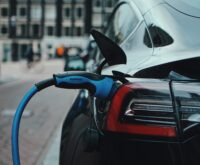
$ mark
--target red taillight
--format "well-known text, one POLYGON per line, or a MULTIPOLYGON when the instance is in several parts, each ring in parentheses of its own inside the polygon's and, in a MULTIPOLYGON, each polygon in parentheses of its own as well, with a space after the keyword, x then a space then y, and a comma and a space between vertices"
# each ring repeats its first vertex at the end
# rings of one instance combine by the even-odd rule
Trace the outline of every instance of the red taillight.
MULTIPOLYGON (((149 122, 147 121, 153 121, 148 118, 152 118, 152 116, 144 116, 148 119, 141 122, 124 122, 120 120, 124 114, 127 112, 123 112, 124 104, 123 104, 126 99, 127 99, 126 96, 131 93, 134 93, 135 89, 135 88, 139 89, 143 88, 140 85, 136 84, 128 84, 121 87, 114 96, 110 106, 109 113, 108 111, 107 117, 104 128, 106 131, 120 133, 134 134, 141 135, 155 136, 170 137, 176 137, 177 133, 176 130, 176 126, 172 124, 165 124, 167 123, 165 120, 164 124, 157 122, 159 123, 155 125, 156 121, 147 123, 149 122), (146 121, 148 122, 143 122, 146 121)), ((158 111, 154 111, 152 112, 158 115, 158 111)), ((141 110, 144 111, 144 112, 141 113, 145 114, 145 110, 141 110)), ((146 111, 146 112, 150 113, 150 110, 146 111)), ((134 113, 133 111, 133 117, 131 118, 134 118, 134 113)), ((137 118, 141 118, 141 114, 140 116, 138 115, 139 117, 137 118)), ((170 114, 172 112, 170 111, 169 111, 170 114)), ((168 112, 164 112, 167 113, 169 113, 168 112)), ((131 117, 131 116, 132 115, 128 116, 131 117)), ((154 118, 156 118, 155 115, 154 118)), ((136 117, 135 120, 136 121, 136 117)))

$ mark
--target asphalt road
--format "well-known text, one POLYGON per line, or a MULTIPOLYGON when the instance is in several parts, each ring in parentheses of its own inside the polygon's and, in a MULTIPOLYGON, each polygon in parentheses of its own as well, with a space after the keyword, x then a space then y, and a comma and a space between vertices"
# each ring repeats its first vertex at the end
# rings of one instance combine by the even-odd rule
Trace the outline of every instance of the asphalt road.
MULTIPOLYGON (((67 90, 59 89, 54 87, 50 87, 42 91, 35 96, 27 107, 25 116, 23 116, 22 121, 20 127, 20 146, 21 164, 33 165, 37 165, 42 164, 42 160, 45 156, 51 144, 53 136, 57 130, 60 126, 70 107, 77 93, 77 90, 67 90)), ((28 75, 32 78, 31 79, 27 78, 20 78, 20 77, 16 80, 6 83, 0 84, 0 165, 12 165, 11 150, 11 126, 14 112, 19 102, 25 93, 34 83, 38 81, 38 76, 35 80, 33 76, 28 75)), ((42 78, 41 74, 39 77, 42 78)))

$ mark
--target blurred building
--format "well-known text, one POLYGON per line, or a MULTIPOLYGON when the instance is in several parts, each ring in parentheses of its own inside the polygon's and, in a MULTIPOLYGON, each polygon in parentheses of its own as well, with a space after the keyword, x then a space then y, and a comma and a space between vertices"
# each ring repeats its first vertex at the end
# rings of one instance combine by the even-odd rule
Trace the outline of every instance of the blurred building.
POLYGON ((43 56, 50 57, 54 57, 56 48, 63 45, 67 47, 75 46, 78 47, 84 47, 91 27, 101 30, 103 24, 103 20, 106 20, 110 14, 117 1, 118 0, 0 0, 0 55, 3 61, 9 60, 16 61, 24 58, 25 53, 29 44, 33 44, 34 51, 36 52, 42 50, 43 56))

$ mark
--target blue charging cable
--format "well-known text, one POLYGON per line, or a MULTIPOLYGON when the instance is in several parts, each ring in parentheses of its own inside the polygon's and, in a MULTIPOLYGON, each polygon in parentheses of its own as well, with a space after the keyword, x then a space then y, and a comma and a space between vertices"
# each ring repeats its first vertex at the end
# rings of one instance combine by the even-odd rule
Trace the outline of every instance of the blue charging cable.
POLYGON ((12 149, 13 165, 20 165, 19 147, 18 140, 20 123, 23 112, 26 106, 30 100, 35 94, 41 90, 51 86, 54 85, 57 87, 61 88, 72 89, 87 89, 94 96, 103 99, 108 99, 112 97, 112 96, 115 92, 118 86, 116 84, 114 80, 110 77, 103 76, 85 72, 72 72, 64 74, 54 75, 52 79, 48 79, 40 82, 34 85, 25 95, 21 101, 17 109, 13 120, 12 129, 12 149))
POLYGON ((38 90, 36 86, 33 86, 26 94, 21 101, 17 109, 13 120, 12 131, 12 150, 13 164, 16 165, 20 165, 19 146, 18 143, 18 138, 20 122, 23 112, 27 104, 30 100, 38 91, 38 90))
POLYGON ((11 139, 12 143, 12 151, 13 165, 20 165, 19 147, 18 139, 19 135, 19 130, 21 118, 24 110, 26 106, 30 100, 35 94, 41 90, 50 86, 54 85, 54 80, 52 79, 49 79, 42 81, 36 84, 31 88, 29 90, 24 96, 19 105, 17 108, 13 121, 12 128, 12 135, 11 139))

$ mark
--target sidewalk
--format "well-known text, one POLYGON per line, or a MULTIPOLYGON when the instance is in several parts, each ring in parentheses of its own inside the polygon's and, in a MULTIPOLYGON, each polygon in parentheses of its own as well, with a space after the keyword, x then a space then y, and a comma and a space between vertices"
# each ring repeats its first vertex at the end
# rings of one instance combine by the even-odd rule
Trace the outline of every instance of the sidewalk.
POLYGON ((35 64, 32 68, 28 69, 27 66, 26 61, 14 62, 10 62, 2 63, 1 68, 0 82, 6 82, 7 80, 22 79, 30 79, 35 78, 44 79, 52 76, 53 73, 58 73, 63 72, 64 64, 63 60, 59 59, 53 59, 55 60, 50 60, 42 61, 38 63, 35 64))
POLYGON ((60 145, 61 129, 62 128, 61 125, 57 128, 57 130, 54 134, 50 141, 49 140, 49 144, 48 146, 44 152, 45 153, 43 157, 41 157, 37 164, 38 165, 59 165, 59 159, 60 145))
POLYGON ((17 79, 13 77, 9 77, 1 76, 0 79, 0 85, 3 84, 14 81, 15 80, 17 79))

